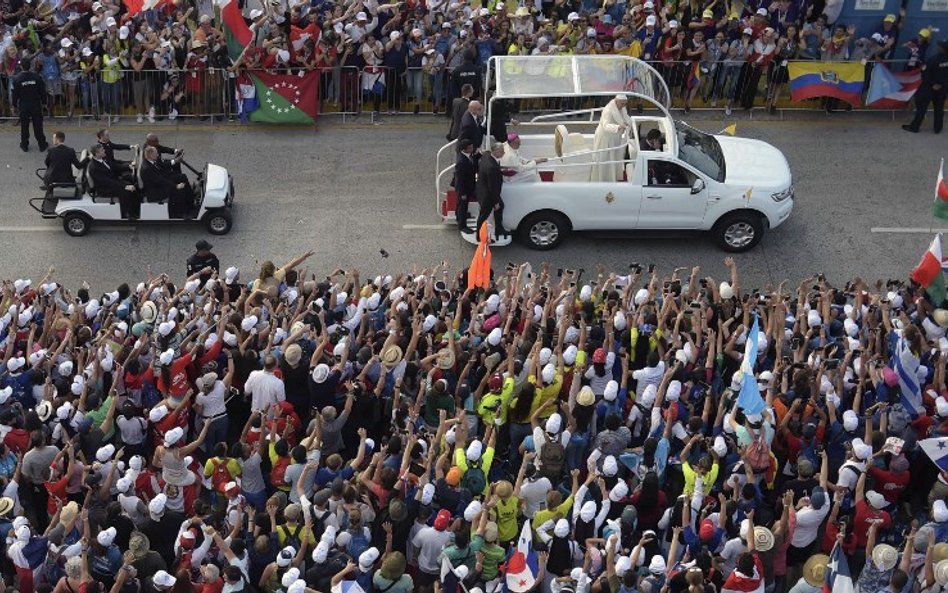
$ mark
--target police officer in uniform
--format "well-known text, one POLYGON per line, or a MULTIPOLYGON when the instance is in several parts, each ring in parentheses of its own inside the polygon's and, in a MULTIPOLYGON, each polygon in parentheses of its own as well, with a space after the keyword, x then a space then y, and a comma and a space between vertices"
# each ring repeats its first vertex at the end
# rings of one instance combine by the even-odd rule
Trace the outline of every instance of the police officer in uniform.
POLYGON ((916 111, 912 123, 901 126, 904 130, 916 133, 919 132, 930 102, 933 104, 934 120, 933 130, 937 134, 943 130, 944 106, 948 92, 948 41, 942 40, 937 43, 938 52, 927 60, 922 74, 922 82, 915 95, 916 111))
MULTIPOLYGON (((189 257, 187 261, 187 275, 190 276, 201 271, 205 268, 211 268, 215 273, 219 273, 220 264, 218 258, 211 251, 212 245, 202 238, 195 244, 196 252, 189 257)), ((209 274, 202 274, 201 279, 202 284, 207 282, 211 277, 209 274)))
POLYGON ((29 126, 32 121, 34 136, 41 152, 46 150, 48 146, 43 129, 43 104, 46 94, 45 82, 41 76, 32 70, 32 60, 24 59, 21 63, 22 71, 14 78, 12 90, 12 103, 18 109, 21 128, 21 138, 20 147, 26 153, 29 148, 29 126))

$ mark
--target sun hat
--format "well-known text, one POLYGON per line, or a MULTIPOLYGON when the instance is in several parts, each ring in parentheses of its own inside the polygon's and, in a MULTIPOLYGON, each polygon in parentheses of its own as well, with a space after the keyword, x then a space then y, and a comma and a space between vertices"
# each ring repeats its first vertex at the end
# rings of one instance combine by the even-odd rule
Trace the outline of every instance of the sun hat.
POLYGON ((804 581, 811 586, 816 587, 822 587, 824 583, 829 556, 825 554, 815 554, 806 560, 803 570, 804 581))
POLYGON ((890 570, 895 567, 898 561, 898 552, 894 547, 888 544, 880 543, 873 548, 871 556, 873 562, 878 569, 884 571, 890 570))
POLYGON ((754 526, 754 545, 756 551, 765 552, 771 550, 774 545, 774 536, 771 530, 763 526, 754 526))

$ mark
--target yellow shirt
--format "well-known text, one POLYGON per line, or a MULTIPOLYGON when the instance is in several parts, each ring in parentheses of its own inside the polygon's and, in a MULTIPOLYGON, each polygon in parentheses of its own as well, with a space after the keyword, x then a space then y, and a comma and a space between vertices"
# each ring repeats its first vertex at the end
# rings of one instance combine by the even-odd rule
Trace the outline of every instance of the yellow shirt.
POLYGON ((570 511, 574 502, 574 498, 571 494, 558 506, 553 509, 544 509, 537 511, 531 522, 534 540, 538 541, 537 529, 545 523, 550 520, 556 521, 561 518, 565 518, 570 511))
POLYGON ((519 499, 511 496, 506 499, 499 499, 496 506, 496 520, 498 531, 498 540, 504 542, 511 541, 517 538, 518 530, 519 499))
POLYGON ((504 380, 501 392, 497 394, 489 392, 483 395, 480 400, 478 406, 477 411, 485 425, 491 425, 495 423, 495 419, 499 416, 501 425, 506 423, 508 406, 514 391, 515 384, 514 379, 509 377, 504 380))
MULTIPOLYGON (((693 495, 695 486, 696 474, 694 470, 686 460, 681 465, 685 480, 684 493, 689 498, 693 495)), ((716 483, 717 478, 719 471, 719 464, 715 462, 710 470, 702 479, 705 486, 705 495, 709 491, 712 485, 716 483)))
MULTIPOLYGON (((546 386, 537 386, 530 411, 531 416, 548 402, 556 400, 559 396, 563 382, 563 375, 557 374, 551 384, 546 386)), ((557 411, 551 406, 546 409, 540 417, 542 419, 547 418, 557 411)), ((535 375, 528 378, 531 383, 536 384, 536 378, 535 375)))

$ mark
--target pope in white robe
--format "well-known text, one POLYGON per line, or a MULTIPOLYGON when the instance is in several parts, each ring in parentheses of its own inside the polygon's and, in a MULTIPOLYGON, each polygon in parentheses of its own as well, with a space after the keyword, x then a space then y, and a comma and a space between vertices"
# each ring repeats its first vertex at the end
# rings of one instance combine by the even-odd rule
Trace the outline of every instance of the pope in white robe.
POLYGON ((633 123, 626 109, 628 102, 627 97, 623 95, 618 95, 603 108, 599 123, 595 133, 593 151, 593 163, 590 173, 590 182, 610 182, 621 181, 623 177, 623 162, 627 141, 626 133, 631 127, 633 123))
POLYGON ((504 147, 504 155, 500 160, 500 166, 504 173, 504 179, 505 183, 541 182, 541 179, 537 170, 537 165, 548 160, 542 157, 535 160, 524 158, 519 151, 521 144, 519 135, 511 132, 508 136, 508 140, 504 147))

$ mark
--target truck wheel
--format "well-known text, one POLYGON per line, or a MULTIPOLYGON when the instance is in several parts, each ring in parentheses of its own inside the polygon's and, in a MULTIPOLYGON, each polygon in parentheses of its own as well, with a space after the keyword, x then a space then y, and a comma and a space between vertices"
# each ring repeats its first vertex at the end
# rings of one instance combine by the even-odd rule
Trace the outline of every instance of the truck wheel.
POLYGON ((63 218, 63 226, 66 233, 71 236, 78 237, 83 236, 87 234, 91 225, 91 220, 86 214, 78 212, 69 212, 63 218))
POLYGON ((724 216, 715 226, 713 232, 715 240, 724 251, 737 253, 748 251, 759 243, 764 233, 764 226, 761 216, 752 212, 738 212, 724 216))
POLYGON ((521 222, 519 229, 521 241, 530 248, 537 250, 551 250, 561 244, 571 232, 571 226, 569 220, 560 213, 552 211, 538 211, 529 215, 521 222))
POLYGON ((214 235, 225 235, 231 230, 232 224, 232 216, 227 210, 217 210, 206 215, 204 221, 209 232, 214 235))

